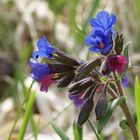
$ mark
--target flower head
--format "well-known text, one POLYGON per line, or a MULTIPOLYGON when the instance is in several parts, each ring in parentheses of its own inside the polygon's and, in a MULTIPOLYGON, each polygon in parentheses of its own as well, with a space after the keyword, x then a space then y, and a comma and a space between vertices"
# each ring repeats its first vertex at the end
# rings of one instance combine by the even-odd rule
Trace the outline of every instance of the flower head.
POLYGON ((32 67, 32 72, 34 80, 38 81, 41 85, 40 89, 41 91, 45 91, 47 92, 49 86, 53 83, 54 83, 53 76, 51 73, 51 72, 49 68, 48 64, 41 64, 35 61, 34 63, 31 59, 30 63, 32 67))
POLYGON ((50 68, 49 70, 48 64, 41 64, 35 61, 32 61, 31 59, 30 63, 32 67, 32 71, 33 77, 36 81, 40 81, 40 79, 43 79, 41 78, 49 74, 50 72, 50 68))
POLYGON ((93 27, 91 31, 87 36, 85 40, 86 45, 90 47, 90 51, 99 52, 104 55, 108 54, 113 46, 113 40, 115 36, 115 31, 113 27, 116 23, 116 16, 114 15, 109 15, 106 11, 102 11, 97 14, 96 18, 92 18, 90 21, 91 26, 93 27))
POLYGON ((125 66, 128 62, 125 56, 121 55, 109 55, 108 58, 107 63, 110 70, 111 71, 115 72, 116 71, 120 73, 123 73, 125 70, 125 66))
POLYGON ((107 29, 112 29, 112 26, 116 24, 116 16, 112 14, 113 15, 109 15, 106 11, 102 11, 98 13, 96 17, 97 18, 92 18, 90 21, 91 26, 94 28, 101 28, 105 31, 109 30, 107 29))
POLYGON ((35 58, 42 57, 46 57, 50 59, 51 57, 52 59, 52 55, 55 49, 54 50, 54 46, 53 48, 49 42, 48 42, 45 36, 44 36, 40 39, 39 39, 37 43, 38 51, 33 52, 33 57, 35 58))
POLYGON ((102 54, 104 54, 104 55, 108 53, 111 49, 113 45, 112 39, 111 36, 111 32, 110 30, 106 31, 102 30, 104 29, 98 28, 94 30, 94 28, 86 38, 85 43, 86 41, 86 45, 90 47, 90 51, 99 52, 102 54))

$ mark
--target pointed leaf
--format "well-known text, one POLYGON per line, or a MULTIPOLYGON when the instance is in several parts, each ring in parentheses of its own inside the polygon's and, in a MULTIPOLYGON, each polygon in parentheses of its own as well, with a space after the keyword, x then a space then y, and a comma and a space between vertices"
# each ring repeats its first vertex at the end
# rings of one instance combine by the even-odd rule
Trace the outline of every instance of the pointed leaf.
POLYGON ((126 71, 127 71, 129 64, 129 58, 128 49, 129 45, 133 42, 131 41, 127 43, 126 43, 123 48, 124 48, 123 53, 123 55, 127 58, 128 62, 128 64, 126 66, 126 71))
POLYGON ((74 136, 74 140, 82 140, 83 138, 83 131, 82 127, 79 127, 74 121, 73 126, 73 130, 74 136))
POLYGON ((51 122, 51 125, 55 131, 59 136, 61 139, 62 140, 70 140, 63 130, 56 125, 55 123, 51 122))
POLYGON ((83 105, 80 112, 77 123, 80 127, 81 126, 86 122, 90 115, 93 109, 94 103, 93 98, 91 98, 87 99, 87 100, 83 105))
POLYGON ((119 98, 115 99, 114 100, 109 102, 108 109, 106 113, 102 118, 103 119, 100 119, 98 123, 98 128, 97 126, 98 130, 99 135, 103 129, 111 117, 113 112, 117 106, 121 104, 126 102, 126 98, 124 97, 117 97, 119 98))

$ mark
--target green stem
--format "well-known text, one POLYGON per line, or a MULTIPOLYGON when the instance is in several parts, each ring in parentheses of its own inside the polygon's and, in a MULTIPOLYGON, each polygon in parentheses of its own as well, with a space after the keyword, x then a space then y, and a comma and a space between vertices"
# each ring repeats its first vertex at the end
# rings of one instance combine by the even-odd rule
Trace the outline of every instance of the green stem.
POLYGON ((101 140, 100 137, 97 133, 95 129, 90 120, 87 121, 89 125, 93 131, 96 136, 98 140, 101 140))
MULTIPOLYGON (((130 128, 131 131, 133 136, 134 140, 138 140, 138 134, 135 124, 133 120, 130 112, 126 103, 125 103, 121 105, 120 105, 122 110, 123 110, 124 113, 128 121, 130 128)), ((116 73, 113 73, 114 77, 116 81, 116 85, 120 94, 120 96, 125 96, 124 91, 122 87, 122 85, 120 79, 118 80, 116 73)))
POLYGON ((32 93, 28 103, 27 105, 26 112, 25 112, 22 124, 18 137, 18 140, 23 140, 27 126, 28 123, 31 116, 33 105, 34 105, 35 97, 36 94, 34 93, 32 93))

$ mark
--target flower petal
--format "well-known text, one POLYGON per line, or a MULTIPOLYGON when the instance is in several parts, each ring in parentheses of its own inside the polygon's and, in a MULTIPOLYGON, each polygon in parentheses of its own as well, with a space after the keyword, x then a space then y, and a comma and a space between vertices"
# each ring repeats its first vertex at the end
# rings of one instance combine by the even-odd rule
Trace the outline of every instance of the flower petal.
POLYGON ((116 16, 112 14, 109 18, 109 23, 108 21, 109 27, 110 27, 115 24, 116 24, 116 16))
POLYGON ((100 27, 101 25, 99 21, 95 18, 91 18, 90 22, 91 26, 95 28, 96 27, 100 27))

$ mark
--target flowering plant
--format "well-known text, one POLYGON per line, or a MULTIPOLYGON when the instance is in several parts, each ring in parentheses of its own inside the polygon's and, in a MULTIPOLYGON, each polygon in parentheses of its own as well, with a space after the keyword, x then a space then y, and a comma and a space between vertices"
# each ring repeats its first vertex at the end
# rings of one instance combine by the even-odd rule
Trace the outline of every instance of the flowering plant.
POLYGON ((90 51, 98 54, 98 56, 88 61, 77 59, 79 58, 74 58, 68 54, 61 51, 51 45, 47 40, 45 36, 38 40, 37 45, 38 51, 33 52, 33 58, 31 58, 30 63, 32 67, 32 71, 33 77, 40 85, 40 90, 47 92, 50 85, 54 84, 58 86, 58 88, 68 87, 68 95, 69 99, 73 101, 75 107, 79 108, 80 112, 77 121, 77 125, 81 127, 88 120, 90 116, 94 106, 95 106, 95 112, 98 123, 97 129, 99 135, 109 120, 115 108, 116 108, 119 104, 127 119, 125 123, 130 129, 132 133, 135 140, 138 140, 138 135, 134 120, 128 108, 125 97, 123 87, 128 87, 128 81, 127 72, 129 67, 128 52, 128 44, 124 46, 123 36, 117 32, 115 28, 116 22, 116 15, 110 15, 106 11, 102 11, 97 14, 96 18, 92 18, 90 21, 92 28, 90 32, 87 36, 84 43, 88 46, 90 51), (95 103, 95 96, 98 92, 100 96, 96 104, 95 103), (38 58, 45 58, 42 64, 38 60, 38 58))

